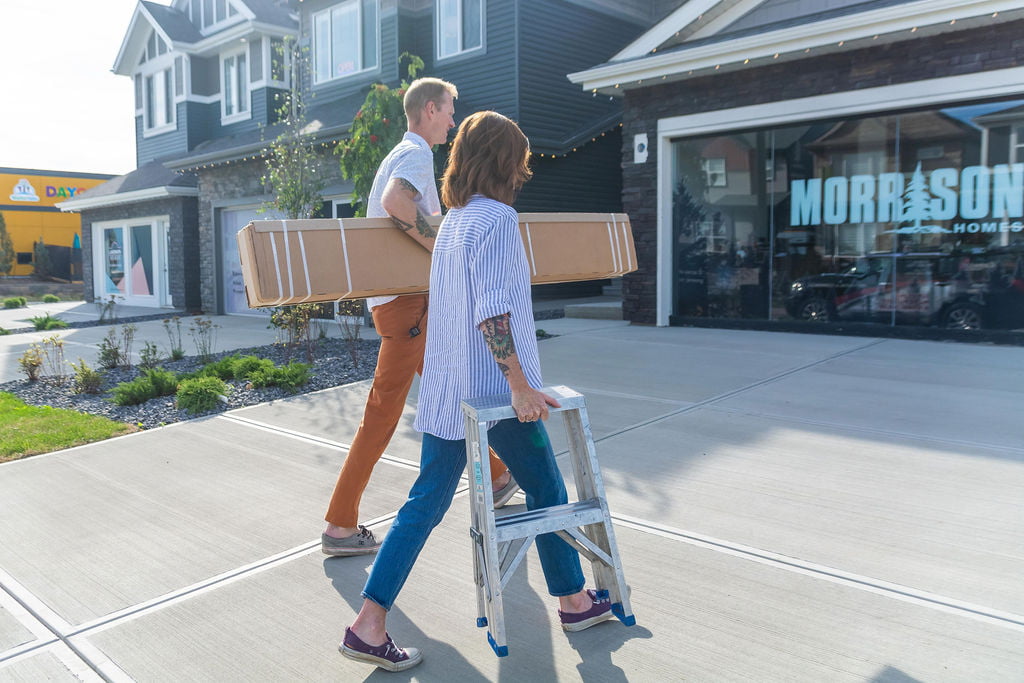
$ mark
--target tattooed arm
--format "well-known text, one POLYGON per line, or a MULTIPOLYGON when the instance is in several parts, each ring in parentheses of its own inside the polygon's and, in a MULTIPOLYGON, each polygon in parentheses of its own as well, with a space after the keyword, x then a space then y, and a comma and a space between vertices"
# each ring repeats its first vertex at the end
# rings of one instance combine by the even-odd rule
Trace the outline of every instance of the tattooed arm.
POLYGON ((484 320, 478 327, 481 331, 495 361, 508 382, 512 395, 512 405, 520 422, 531 422, 539 419, 546 420, 548 416, 548 406, 559 407, 559 403, 549 396, 530 387, 518 359, 512 334, 509 312, 484 320))
POLYGON ((418 208, 414 201, 421 195, 414 185, 404 178, 392 178, 385 189, 382 198, 382 205, 397 227, 403 231, 427 250, 432 251, 435 237, 437 233, 435 228, 431 226, 426 217, 418 208))

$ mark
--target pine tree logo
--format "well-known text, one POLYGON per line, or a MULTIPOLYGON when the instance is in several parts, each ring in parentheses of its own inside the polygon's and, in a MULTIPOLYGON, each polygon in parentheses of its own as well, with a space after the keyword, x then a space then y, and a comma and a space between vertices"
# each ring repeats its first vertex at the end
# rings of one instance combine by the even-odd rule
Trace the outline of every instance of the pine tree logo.
POLYGON ((937 225, 923 225, 922 222, 933 220, 931 205, 933 197, 929 190, 919 162, 903 195, 903 201, 900 223, 912 222, 914 225, 886 231, 888 233, 912 234, 933 233, 948 233, 952 231, 937 225))

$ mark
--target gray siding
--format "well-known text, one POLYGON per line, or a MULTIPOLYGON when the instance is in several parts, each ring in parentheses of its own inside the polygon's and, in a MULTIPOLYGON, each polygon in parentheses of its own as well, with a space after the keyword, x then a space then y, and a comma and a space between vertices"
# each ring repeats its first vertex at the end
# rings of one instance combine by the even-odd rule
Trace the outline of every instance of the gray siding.
POLYGON ((517 211, 526 212, 622 212, 622 136, 618 127, 593 142, 578 148, 577 152, 569 152, 565 157, 541 158, 535 156, 531 159, 532 179, 524 186, 516 204, 517 211))
POLYGON ((136 167, 140 167, 145 164, 156 159, 182 154, 188 150, 188 128, 186 103, 182 102, 176 105, 175 115, 177 129, 147 138, 143 136, 143 116, 135 116, 137 156, 136 154, 136 167))
POLYGON ((784 21, 795 21, 805 17, 838 10, 864 11, 884 6, 901 4, 912 0, 767 0, 727 27, 722 33, 755 28, 766 25, 784 21))
POLYGON ((520 8, 519 91, 520 105, 519 120, 536 150, 562 152, 584 135, 596 132, 593 127, 622 111, 620 101, 584 92, 565 77, 567 73, 583 70, 605 61, 638 36, 643 30, 642 26, 563 0, 517 0, 520 8))
POLYGON ((517 28, 517 0, 486 0, 485 5, 484 49, 438 61, 436 59, 433 34, 434 26, 433 12, 426 18, 419 20, 419 31, 430 36, 426 43, 427 54, 423 56, 428 65, 427 74, 449 80, 459 88, 460 97, 455 109, 457 122, 469 114, 482 109, 495 110, 518 121, 520 114, 517 97, 516 50, 517 28))

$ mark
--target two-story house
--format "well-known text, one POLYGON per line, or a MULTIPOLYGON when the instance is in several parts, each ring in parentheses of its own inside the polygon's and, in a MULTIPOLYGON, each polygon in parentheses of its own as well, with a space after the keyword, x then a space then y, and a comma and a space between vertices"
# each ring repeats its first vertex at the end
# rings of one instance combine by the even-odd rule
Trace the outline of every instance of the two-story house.
MULTIPOLYGON (((445 78, 459 86, 456 121, 475 110, 494 109, 518 121, 532 142, 534 177, 517 200, 520 211, 621 211, 621 103, 609 95, 580 91, 565 76, 611 57, 680 4, 680 0, 175 0, 166 7, 142 0, 137 7, 115 63, 115 71, 133 78, 136 92, 136 133, 139 169, 62 206, 83 213, 83 233, 92 251, 85 254, 87 295, 123 295, 132 303, 225 313, 247 312, 234 236, 250 219, 271 217, 259 210, 269 198, 264 182, 264 149, 275 136, 273 95, 292 86, 276 46, 287 36, 294 36, 309 59, 302 79, 309 132, 323 157, 324 217, 350 216, 351 185, 341 178, 333 147, 345 137, 370 85, 378 81, 395 87, 402 79, 400 56, 407 51, 425 59, 423 74, 445 78)), ((439 171, 445 150, 437 154, 439 171)))

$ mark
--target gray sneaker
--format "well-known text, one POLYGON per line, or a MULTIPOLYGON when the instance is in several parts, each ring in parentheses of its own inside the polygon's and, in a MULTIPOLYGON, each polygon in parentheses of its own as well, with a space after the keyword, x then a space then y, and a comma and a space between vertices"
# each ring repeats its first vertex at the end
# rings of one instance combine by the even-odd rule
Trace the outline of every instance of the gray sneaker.
POLYGON ((379 549, 381 544, 375 537, 373 533, 363 525, 358 525, 359 531, 354 535, 344 538, 335 538, 327 535, 326 533, 322 534, 322 553, 331 556, 350 556, 376 553, 379 549))
POLYGON ((506 505, 520 488, 514 478, 510 474, 509 482, 503 487, 493 492, 494 509, 500 509, 506 505))

